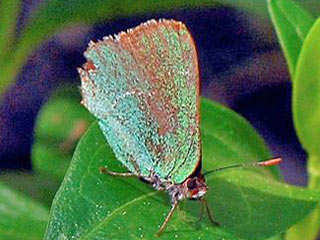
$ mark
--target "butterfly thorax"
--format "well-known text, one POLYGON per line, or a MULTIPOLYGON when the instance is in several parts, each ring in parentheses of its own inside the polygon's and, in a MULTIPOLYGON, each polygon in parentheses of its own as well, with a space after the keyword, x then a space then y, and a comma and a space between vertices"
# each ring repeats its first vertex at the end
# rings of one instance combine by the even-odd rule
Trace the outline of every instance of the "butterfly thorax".
POLYGON ((206 186, 205 178, 200 174, 188 178, 183 182, 179 184, 172 183, 171 181, 162 181, 156 174, 152 174, 151 178, 145 179, 157 190, 163 190, 168 192, 170 196, 172 202, 175 202, 180 201, 184 199, 194 200, 198 200, 202 198, 206 193, 208 189, 207 184, 206 186))

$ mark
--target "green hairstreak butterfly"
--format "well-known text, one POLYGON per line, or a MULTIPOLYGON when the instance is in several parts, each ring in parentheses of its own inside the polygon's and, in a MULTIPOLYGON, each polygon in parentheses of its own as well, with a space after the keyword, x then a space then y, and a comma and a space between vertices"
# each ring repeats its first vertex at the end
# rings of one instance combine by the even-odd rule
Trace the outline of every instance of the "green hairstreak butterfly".
MULTIPOLYGON (((117 35, 107 37, 97 43, 91 42, 84 55, 87 61, 79 71, 82 80, 81 89, 83 98, 82 103, 89 111, 97 117, 101 129, 118 160, 127 167, 129 173, 116 173, 105 169, 101 170, 113 175, 126 176, 136 176, 149 183, 157 190, 167 191, 171 200, 172 206, 157 235, 162 233, 170 219, 179 202, 184 199, 199 200, 208 208, 204 196, 208 189, 203 175, 226 168, 243 167, 243 164, 229 166, 201 174, 201 150, 199 100, 199 73, 196 48, 192 37, 184 24, 173 20, 151 20, 125 32, 121 32, 117 35)), ((254 164, 261 166, 274 165, 279 163, 281 159, 274 159, 254 164)), ((210 219, 214 224, 209 211, 207 211, 210 219)))

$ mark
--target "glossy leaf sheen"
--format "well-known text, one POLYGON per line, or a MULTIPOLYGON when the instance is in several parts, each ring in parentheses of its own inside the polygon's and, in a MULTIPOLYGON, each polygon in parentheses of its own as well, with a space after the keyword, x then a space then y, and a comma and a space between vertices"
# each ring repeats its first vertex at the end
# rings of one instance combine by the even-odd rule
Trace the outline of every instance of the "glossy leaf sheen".
POLYGON ((311 155, 320 156, 320 150, 319 146, 320 142, 320 69, 320 46, 319 42, 320 36, 320 17, 310 31, 306 39, 302 48, 297 67, 297 70, 293 86, 293 113, 295 126, 299 139, 302 144, 304 149, 311 155))
POLYGON ((275 27, 279 41, 283 51, 286 58, 290 73, 292 78, 294 77, 297 61, 300 51, 303 42, 315 19, 311 14, 306 11, 293 1, 289 0, 268 0, 268 7, 270 16, 273 23, 275 27))
MULTIPOLYGON (((115 171, 127 171, 116 159, 107 144, 96 122, 82 138, 78 145, 69 169, 60 189, 57 194, 53 203, 50 219, 45 239, 73 238, 82 239, 153 239, 158 228, 164 219, 170 207, 168 196, 162 192, 153 190, 150 186, 135 178, 126 179, 107 175, 99 173, 99 167, 104 165, 115 171)), ((181 204, 181 210, 177 211, 161 239, 223 239, 234 239, 245 238, 250 239, 271 237, 284 230, 307 214, 315 205, 318 198, 313 192, 285 185, 274 181, 271 177, 265 176, 264 172, 268 175, 268 170, 259 171, 255 169, 221 172, 208 178, 208 184, 210 188, 207 198, 216 219, 220 222, 222 227, 213 227, 205 218, 200 224, 191 224, 186 221, 198 219, 199 209, 199 203, 188 201, 181 204)), ((263 158, 268 154, 264 146, 251 129, 241 120, 243 128, 238 128, 233 138, 226 133, 220 134, 218 128, 210 128, 210 124, 206 123, 211 118, 209 114, 215 112, 227 122, 239 122, 239 119, 231 117, 235 114, 220 106, 205 101, 202 106, 203 111, 203 161, 205 169, 210 169, 227 164, 236 156, 234 150, 225 147, 237 141, 236 136, 246 136, 248 142, 255 142, 256 146, 254 151, 256 156, 263 158)), ((240 151, 241 160, 247 159, 246 151, 240 151)), ((242 148, 239 143, 237 149, 242 148)))
POLYGON ((25 240, 38 240, 42 239, 43 234, 49 214, 47 210, 37 203, 27 197, 17 193, 2 183, 0 183, 0 233, 1 239, 10 240, 24 239, 25 240))

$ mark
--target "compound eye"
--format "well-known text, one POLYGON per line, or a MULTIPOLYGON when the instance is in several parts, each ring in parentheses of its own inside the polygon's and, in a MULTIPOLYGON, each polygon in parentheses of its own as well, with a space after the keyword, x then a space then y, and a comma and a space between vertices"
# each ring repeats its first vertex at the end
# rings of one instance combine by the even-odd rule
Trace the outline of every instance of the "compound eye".
POLYGON ((189 190, 195 189, 197 185, 196 183, 196 179, 189 179, 187 182, 187 186, 189 190))

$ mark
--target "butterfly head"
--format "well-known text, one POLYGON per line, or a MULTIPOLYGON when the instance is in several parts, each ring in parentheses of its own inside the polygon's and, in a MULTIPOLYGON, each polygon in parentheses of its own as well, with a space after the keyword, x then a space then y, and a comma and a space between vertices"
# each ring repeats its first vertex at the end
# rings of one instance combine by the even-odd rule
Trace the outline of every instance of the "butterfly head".
POLYGON ((198 176, 188 178, 184 183, 184 185, 186 193, 186 197, 191 200, 198 200, 202 198, 206 193, 208 189, 204 178, 202 175, 198 175, 198 176))

